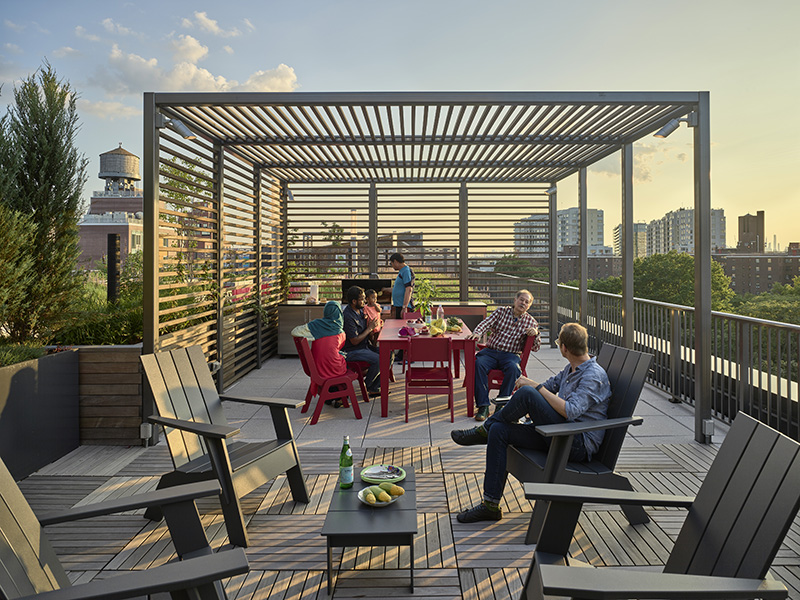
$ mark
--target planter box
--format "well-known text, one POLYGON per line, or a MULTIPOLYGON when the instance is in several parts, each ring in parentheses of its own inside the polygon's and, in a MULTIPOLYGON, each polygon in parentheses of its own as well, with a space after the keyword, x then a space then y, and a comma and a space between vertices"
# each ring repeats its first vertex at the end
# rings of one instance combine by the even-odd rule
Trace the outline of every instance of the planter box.
POLYGON ((15 479, 19 480, 72 451, 79 446, 79 366, 78 353, 74 351, 65 351, 22 363, 0 368, 0 456, 15 479))
POLYGON ((80 374, 80 443, 86 445, 140 445, 144 443, 140 436, 140 426, 142 422, 142 377, 139 359, 142 347, 138 344, 127 346, 79 346, 80 374))

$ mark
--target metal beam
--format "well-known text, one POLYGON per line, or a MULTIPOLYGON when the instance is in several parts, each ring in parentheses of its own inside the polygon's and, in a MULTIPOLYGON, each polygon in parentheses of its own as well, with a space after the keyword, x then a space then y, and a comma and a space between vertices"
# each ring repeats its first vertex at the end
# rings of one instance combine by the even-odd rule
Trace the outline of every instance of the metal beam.
POLYGON ((694 129, 693 141, 694 147, 694 201, 695 235, 694 239, 695 277, 695 341, 694 345, 695 367, 695 440, 701 443, 711 443, 712 437, 710 433, 712 388, 711 345, 711 221, 709 93, 702 92, 697 109, 697 125, 694 129))
POLYGON ((216 356, 222 367, 217 371, 217 389, 220 394, 224 391, 224 374, 225 370, 224 341, 224 257, 225 253, 224 240, 224 184, 225 156, 224 149, 216 144, 213 150, 215 168, 213 190, 214 198, 217 202, 217 213, 216 232, 218 248, 216 266, 216 311, 216 356))
MULTIPOLYGON (((276 137, 272 136, 254 137, 240 137, 234 136, 226 137, 223 142, 225 146, 333 146, 416 145, 420 146, 471 145, 479 146, 510 145, 518 146, 535 145, 545 146, 594 145, 606 146, 622 143, 620 136, 589 136, 585 135, 563 136, 528 136, 524 137, 495 135, 491 136, 476 135, 472 136, 420 136, 375 137, 318 137, 294 136, 276 137)), ((685 109, 675 113, 681 115, 686 113, 685 109)))
POLYGON ((460 301, 465 302, 469 300, 469 231, 468 222, 469 214, 468 207, 469 203, 468 190, 466 183, 462 182, 459 189, 459 295, 460 301))
POLYGON ((634 252, 633 197, 633 144, 627 144, 622 147, 621 155, 622 217, 621 246, 622 254, 622 346, 634 349, 634 296, 633 273, 634 252))
POLYGON ((369 268, 369 272, 374 273, 378 273, 378 208, 377 187, 375 183, 371 183, 369 190, 368 208, 369 230, 369 256, 368 260, 369 268))

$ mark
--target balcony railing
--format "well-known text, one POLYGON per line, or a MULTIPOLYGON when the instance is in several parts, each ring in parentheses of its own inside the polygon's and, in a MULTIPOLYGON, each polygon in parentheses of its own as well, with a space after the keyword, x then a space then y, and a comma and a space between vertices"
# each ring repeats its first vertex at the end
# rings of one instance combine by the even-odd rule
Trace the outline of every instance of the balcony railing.
MULTIPOLYGON (((729 422, 740 409, 794 439, 800 439, 800 420, 798 416, 800 377, 800 326, 714 311, 712 315, 712 409, 716 417, 729 422)), ((694 372, 694 308, 635 298, 634 303, 634 348, 654 354, 655 359, 650 381, 679 401, 693 405, 695 401, 694 372)), ((603 342, 622 344, 622 298, 618 295, 589 290, 589 307, 584 322, 590 333, 590 349, 595 353, 603 342)), ((580 294, 577 287, 558 285, 558 312, 559 328, 563 323, 580 320, 580 294)), ((550 286, 547 282, 535 281, 536 286, 550 286)))

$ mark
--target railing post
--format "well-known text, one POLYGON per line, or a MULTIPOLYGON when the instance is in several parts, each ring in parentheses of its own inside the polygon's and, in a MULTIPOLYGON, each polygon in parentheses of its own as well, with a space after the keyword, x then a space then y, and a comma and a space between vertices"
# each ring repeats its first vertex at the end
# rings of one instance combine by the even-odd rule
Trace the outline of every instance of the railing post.
POLYGON ((256 294, 256 363, 258 368, 261 368, 263 361, 263 324, 261 316, 262 298, 262 273, 263 269, 262 250, 262 230, 261 225, 263 216, 262 199, 262 173, 260 167, 254 166, 253 174, 256 209, 256 220, 254 236, 255 240, 256 266, 255 288, 256 294))
POLYGON ((750 366, 751 364, 751 327, 749 323, 743 321, 739 323, 738 340, 738 354, 739 358, 738 362, 737 394, 738 404, 737 409, 752 415, 752 375, 750 366))
POLYGON ((553 183, 547 192, 549 197, 549 247, 550 269, 550 286, 549 290, 550 306, 550 344, 553 349, 559 332, 558 317, 558 303, 559 299, 558 280, 559 282, 558 271, 557 232, 557 185, 553 183))
POLYGON ((680 317, 680 312, 676 309, 670 309, 670 395, 671 393, 670 402, 677 403, 681 403, 681 388, 682 376, 681 372, 682 366, 682 351, 680 338, 681 334, 680 317))

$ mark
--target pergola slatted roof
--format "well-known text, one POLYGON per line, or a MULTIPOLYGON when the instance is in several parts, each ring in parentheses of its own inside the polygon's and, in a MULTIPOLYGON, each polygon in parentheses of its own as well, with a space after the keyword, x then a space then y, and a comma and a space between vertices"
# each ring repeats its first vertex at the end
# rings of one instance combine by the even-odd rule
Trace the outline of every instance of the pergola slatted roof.
POLYGON ((663 126, 667 121, 693 111, 699 93, 604 93, 582 92, 550 93, 240 93, 156 94, 156 105, 165 115, 179 119, 204 138, 234 150, 255 165, 288 182, 325 183, 397 182, 402 183, 445 182, 555 183, 663 126))

